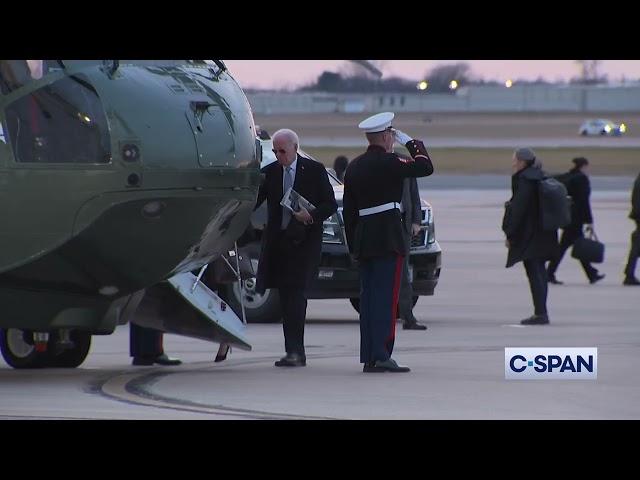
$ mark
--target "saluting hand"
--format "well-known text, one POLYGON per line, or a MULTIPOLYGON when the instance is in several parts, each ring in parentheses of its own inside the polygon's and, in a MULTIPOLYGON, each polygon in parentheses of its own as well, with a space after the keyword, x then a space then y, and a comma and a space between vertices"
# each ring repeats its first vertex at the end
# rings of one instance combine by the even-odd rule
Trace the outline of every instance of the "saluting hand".
POLYGON ((299 211, 295 212, 293 212, 293 214, 297 220, 301 222, 305 225, 308 225, 313 223, 313 219, 309 212, 303 207, 301 205, 299 211))
POLYGON ((397 142, 403 145, 405 145, 413 139, 408 135, 400 130, 396 129, 394 131, 395 138, 397 142))

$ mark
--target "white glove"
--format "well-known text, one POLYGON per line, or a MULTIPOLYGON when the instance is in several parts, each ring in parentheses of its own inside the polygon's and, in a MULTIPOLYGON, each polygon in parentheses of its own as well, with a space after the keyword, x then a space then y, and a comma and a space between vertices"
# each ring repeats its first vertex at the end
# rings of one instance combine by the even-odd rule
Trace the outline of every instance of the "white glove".
POLYGON ((396 141, 402 145, 405 145, 412 140, 413 140, 410 136, 403 132, 397 129, 395 129, 395 137, 396 141))

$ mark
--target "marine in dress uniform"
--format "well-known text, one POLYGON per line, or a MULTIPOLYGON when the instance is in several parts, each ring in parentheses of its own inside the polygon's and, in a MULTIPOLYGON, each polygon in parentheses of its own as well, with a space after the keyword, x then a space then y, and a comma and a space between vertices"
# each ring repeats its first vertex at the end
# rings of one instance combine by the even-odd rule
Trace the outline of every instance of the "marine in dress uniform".
POLYGON ((343 205, 343 214, 349 251, 358 262, 361 282, 360 303, 360 327, 361 333, 360 362, 364 364, 363 372, 408 372, 410 368, 400 366, 391 358, 394 346, 398 299, 404 256, 409 255, 404 237, 400 210, 404 178, 428 176, 433 173, 432 163, 423 143, 392 127, 394 113, 384 112, 368 118, 358 125, 364 131, 370 144, 366 152, 353 160, 349 165, 345 173, 343 205), (412 157, 411 161, 403 160, 392 151, 395 140, 405 145, 412 157))

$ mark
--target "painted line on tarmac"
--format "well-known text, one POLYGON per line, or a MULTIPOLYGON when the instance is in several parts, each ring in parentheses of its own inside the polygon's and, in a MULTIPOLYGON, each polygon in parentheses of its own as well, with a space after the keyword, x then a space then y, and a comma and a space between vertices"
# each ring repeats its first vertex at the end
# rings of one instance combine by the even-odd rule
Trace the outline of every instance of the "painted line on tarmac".
MULTIPOLYGON (((106 380, 99 387, 99 392, 106 397, 127 403, 138 405, 181 411, 204 414, 216 415, 233 419, 283 419, 327 420, 338 419, 333 417, 298 415, 229 407, 222 405, 210 405, 159 395, 149 391, 149 387, 161 377, 182 373, 202 372, 201 368, 187 370, 183 369, 169 372, 165 371, 160 372, 156 369, 139 373, 121 374, 106 380)), ((255 359, 241 363, 245 365, 249 363, 255 364, 264 363, 265 359, 259 360, 255 359)), ((273 361, 270 356, 268 362, 273 361)))

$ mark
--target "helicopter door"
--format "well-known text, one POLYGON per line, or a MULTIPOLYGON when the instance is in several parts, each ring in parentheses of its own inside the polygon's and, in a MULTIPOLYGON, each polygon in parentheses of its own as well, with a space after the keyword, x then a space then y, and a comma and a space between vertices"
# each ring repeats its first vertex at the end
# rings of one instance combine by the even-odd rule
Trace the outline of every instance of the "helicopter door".
POLYGON ((198 160, 201 167, 209 168, 214 167, 233 167, 237 166, 234 137, 232 131, 233 118, 231 113, 207 101, 191 101, 190 109, 186 114, 195 136, 198 154, 198 160))

